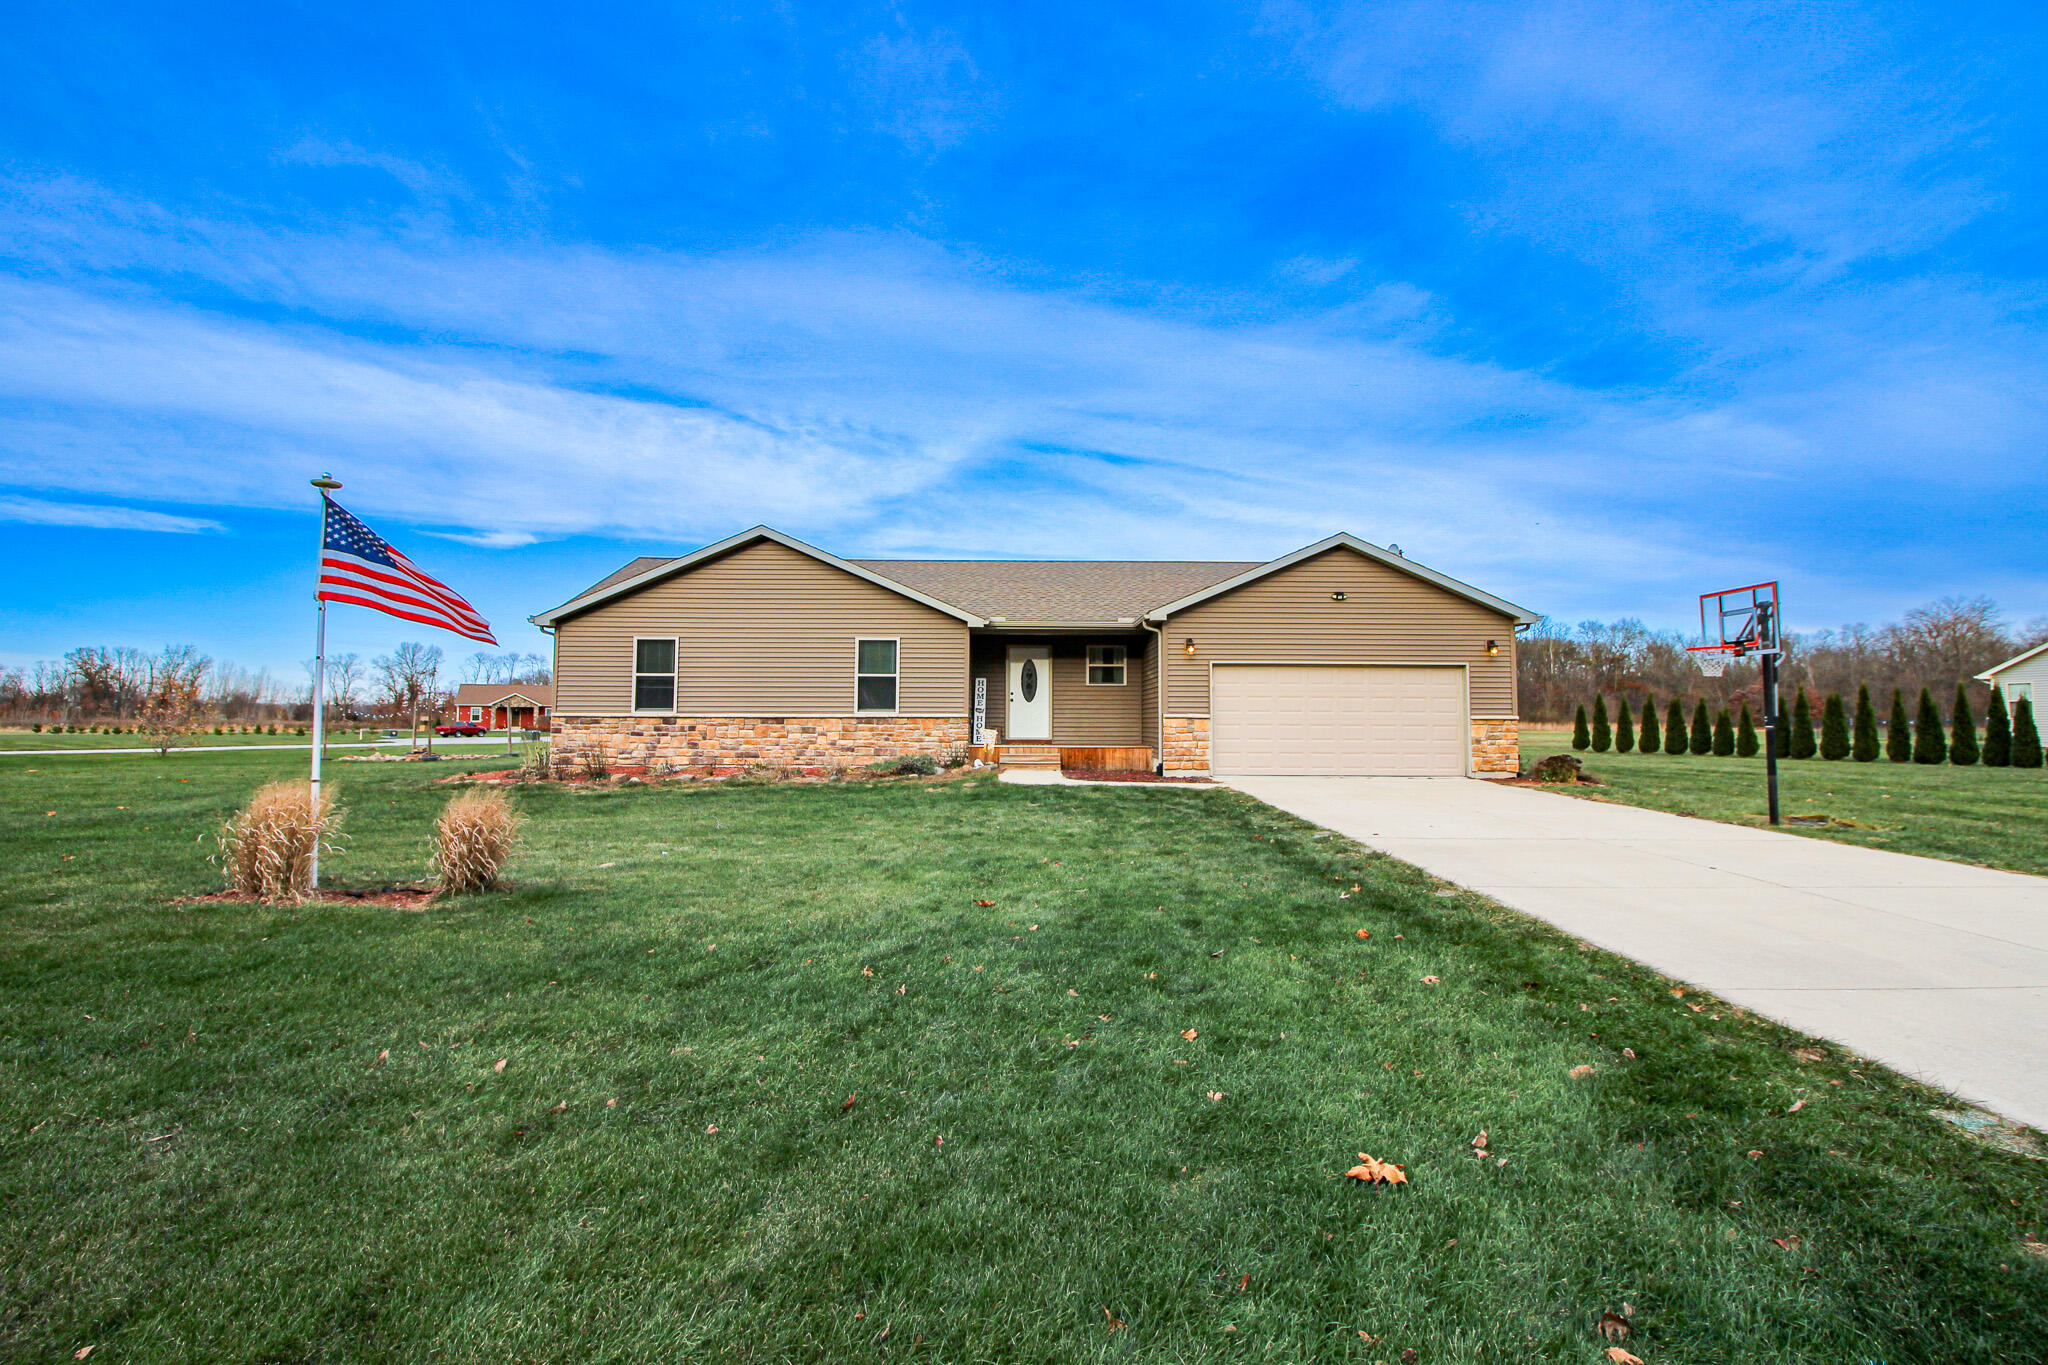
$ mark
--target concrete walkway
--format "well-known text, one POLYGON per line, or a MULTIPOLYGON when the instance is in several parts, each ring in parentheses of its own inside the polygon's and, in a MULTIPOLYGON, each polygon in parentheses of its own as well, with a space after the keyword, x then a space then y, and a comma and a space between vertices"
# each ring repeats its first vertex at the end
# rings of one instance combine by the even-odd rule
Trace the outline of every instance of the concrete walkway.
POLYGON ((1230 778, 1232 787, 1797 1029, 1829 1039, 2020 1122, 2048 1131, 2048 880, 1467 779, 1230 778))

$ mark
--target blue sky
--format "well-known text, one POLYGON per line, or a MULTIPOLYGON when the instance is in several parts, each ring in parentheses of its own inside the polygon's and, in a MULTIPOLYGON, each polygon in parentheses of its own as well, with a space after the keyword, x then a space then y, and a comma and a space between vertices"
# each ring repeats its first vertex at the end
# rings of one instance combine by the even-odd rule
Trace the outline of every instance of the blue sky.
MULTIPOLYGON (((1885 619, 1941 593, 1989 593, 2021 620, 2048 612, 2040 534, 2048 504, 2045 14, 2036 7, 1704 3, 1183 4, 1169 6, 821 5, 494 8, 50 6, 14 14, 0 57, 0 573, 0 665, 53 656, 76 643, 196 643, 218 657, 285 670, 310 653, 311 475, 332 468, 349 506, 499 621, 509 648, 543 647, 525 620, 635 554, 677 552, 763 521, 847 555, 1260 558, 1346 529, 1548 614, 1683 624, 1702 589, 1778 576, 1793 628, 1885 619)), ((419 629, 346 608, 334 618, 336 647, 374 653, 419 629)))

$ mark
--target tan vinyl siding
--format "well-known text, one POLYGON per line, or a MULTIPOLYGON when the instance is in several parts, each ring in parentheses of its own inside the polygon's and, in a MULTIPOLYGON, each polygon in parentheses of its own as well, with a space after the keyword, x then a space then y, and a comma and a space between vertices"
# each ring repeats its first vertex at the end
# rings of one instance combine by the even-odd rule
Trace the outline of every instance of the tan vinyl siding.
POLYGON ((1209 672, 1212 663, 1311 663, 1464 664, 1470 667, 1470 717, 1477 719, 1516 716, 1513 619, 1345 548, 1336 548, 1195 606, 1164 623, 1168 716, 1210 715, 1209 672), (1182 648, 1186 637, 1195 639, 1198 652, 1190 658, 1182 648), (1489 638, 1500 646, 1497 656, 1484 652, 1489 638), (1338 590, 1347 593, 1342 603, 1331 598, 1338 590))
POLYGON ((1140 689, 1141 743, 1157 752, 1159 747, 1158 722, 1159 718, 1158 695, 1159 681, 1157 640, 1149 635, 1143 642, 1143 656, 1140 689))
POLYGON ((969 705, 960 682, 967 672, 968 632, 965 623, 771 541, 758 542, 561 623, 555 634, 557 713, 565 716, 629 714, 632 702, 633 639, 638 636, 678 637, 677 714, 707 716, 854 716, 856 638, 900 638, 898 716, 963 717, 969 705))

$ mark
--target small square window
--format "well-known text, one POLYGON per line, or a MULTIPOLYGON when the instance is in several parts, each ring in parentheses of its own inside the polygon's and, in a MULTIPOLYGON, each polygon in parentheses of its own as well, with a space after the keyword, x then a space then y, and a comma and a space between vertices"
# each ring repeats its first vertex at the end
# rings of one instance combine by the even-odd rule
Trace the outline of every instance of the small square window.
POLYGON ((1124 685, 1127 680, 1127 651, 1124 645, 1101 645, 1087 647, 1087 682, 1091 685, 1124 685))

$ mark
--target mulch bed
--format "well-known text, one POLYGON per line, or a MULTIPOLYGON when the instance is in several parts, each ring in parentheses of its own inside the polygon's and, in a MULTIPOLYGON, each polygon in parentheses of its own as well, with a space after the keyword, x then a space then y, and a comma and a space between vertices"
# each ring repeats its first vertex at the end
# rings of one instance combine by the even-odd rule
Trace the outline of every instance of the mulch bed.
POLYGON ((1209 778, 1185 776, 1163 776, 1147 771, 1080 769, 1065 769, 1062 775, 1078 780, 1102 782, 1123 782, 1134 783, 1214 785, 1209 778))
MULTIPOLYGON (((315 898, 322 902, 368 904, 404 909, 422 909, 434 899, 434 892, 416 887, 393 886, 366 890, 322 889, 315 898)), ((170 903, 176 905, 226 903, 241 904, 269 904, 256 897, 237 892, 223 891, 201 896, 175 898, 170 903)))

